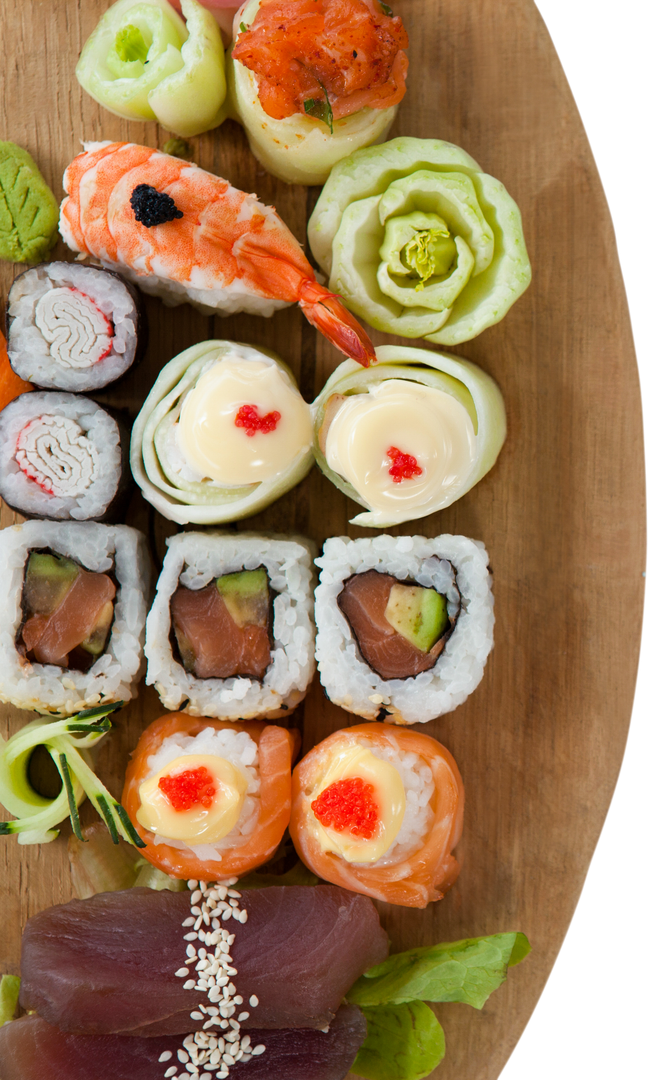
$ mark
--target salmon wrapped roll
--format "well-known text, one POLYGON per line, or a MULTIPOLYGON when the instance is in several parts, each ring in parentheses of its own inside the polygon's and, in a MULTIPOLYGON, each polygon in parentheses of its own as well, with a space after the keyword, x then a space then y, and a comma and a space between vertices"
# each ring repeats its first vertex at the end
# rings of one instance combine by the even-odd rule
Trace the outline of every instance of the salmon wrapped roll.
POLYGON ((428 735, 384 724, 370 723, 339 730, 312 749, 294 770, 290 832, 301 859, 318 876, 342 887, 400 906, 425 908, 429 902, 441 899, 458 875, 461 866, 452 853, 462 834, 464 790, 457 764, 447 749, 428 735))
POLYGON ((244 732, 235 724, 173 712, 158 719, 144 731, 128 765, 122 800, 133 823, 146 845, 143 854, 152 864, 173 877, 185 879, 221 880, 245 874, 267 861, 278 847, 290 819, 290 769, 299 747, 299 733, 256 721, 247 723, 244 732))

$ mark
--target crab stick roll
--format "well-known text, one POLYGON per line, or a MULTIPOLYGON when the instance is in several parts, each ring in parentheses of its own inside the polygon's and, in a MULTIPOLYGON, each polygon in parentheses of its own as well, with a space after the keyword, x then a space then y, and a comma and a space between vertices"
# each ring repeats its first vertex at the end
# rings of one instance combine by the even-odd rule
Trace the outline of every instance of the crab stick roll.
POLYGON ((469 491, 494 465, 506 435, 506 416, 502 395, 492 378, 471 362, 430 350, 384 345, 377 349, 378 364, 361 372, 356 364, 346 361, 335 370, 313 405, 316 461, 329 480, 367 510, 352 519, 352 524, 380 528, 420 518, 451 505, 469 491))
POLYGON ((447 749, 427 735, 386 725, 370 723, 339 730, 312 749, 294 770, 290 832, 301 860, 318 876, 334 884, 397 905, 422 908, 440 899, 454 882, 461 868, 452 853, 462 834, 464 789, 456 763, 447 749))
POLYGON ((122 802, 146 846, 142 853, 152 864, 173 877, 184 879, 220 880, 245 874, 267 861, 278 847, 290 819, 290 769, 299 745, 299 733, 257 721, 249 722, 243 731, 234 724, 187 715, 183 712, 165 715, 149 726, 140 738, 127 770, 122 802))
POLYGON ((2 632, 0 636, 0 699, 22 708, 67 715, 108 702, 126 701, 137 695, 137 681, 143 672, 143 644, 150 572, 143 535, 124 525, 109 526, 93 523, 65 523, 32 520, 0 531, 0 562, 4 570, 0 580, 0 605, 2 632))
POLYGON ((493 646, 494 615, 488 556, 483 544, 461 536, 445 535, 434 538, 385 535, 370 539, 329 538, 325 543, 322 556, 315 561, 321 568, 321 581, 315 592, 315 616, 318 629, 316 647, 321 682, 330 700, 349 711, 369 719, 388 719, 398 724, 424 723, 456 708, 475 690, 483 676, 486 660, 493 646))
POLYGON ((254 718, 276 719, 287 716, 304 697, 314 673, 314 628, 312 618, 311 552, 306 543, 286 538, 270 538, 249 534, 224 535, 186 532, 170 538, 154 602, 147 621, 145 652, 148 660, 147 681, 155 686, 166 708, 184 710, 189 714, 235 720, 254 718))
POLYGON ((131 446, 131 470, 145 497, 164 516, 179 523, 213 524, 233 521, 256 513, 296 485, 312 466, 312 430, 309 409, 299 391, 289 367, 271 353, 235 342, 215 340, 201 343, 184 351, 162 369, 133 427, 131 446))
POLYGON ((234 18, 229 82, 235 117, 244 125, 253 154, 268 171, 289 183, 324 184, 333 166, 354 151, 385 139, 396 116, 398 105, 405 93, 408 37, 401 19, 373 0, 248 0, 234 18))
POLYGON ((118 379, 142 356, 146 343, 146 321, 137 290, 115 273, 104 269, 75 263, 53 262, 28 269, 15 280, 9 292, 7 310, 7 339, 9 359, 16 374, 42 388, 81 392, 90 392, 104 387, 118 379))
POLYGON ((128 433, 118 421, 92 400, 69 393, 38 391, 23 394, 13 400, 0 412, 0 495, 11 508, 26 516, 79 521, 114 518, 130 486, 127 464, 128 456, 128 433))

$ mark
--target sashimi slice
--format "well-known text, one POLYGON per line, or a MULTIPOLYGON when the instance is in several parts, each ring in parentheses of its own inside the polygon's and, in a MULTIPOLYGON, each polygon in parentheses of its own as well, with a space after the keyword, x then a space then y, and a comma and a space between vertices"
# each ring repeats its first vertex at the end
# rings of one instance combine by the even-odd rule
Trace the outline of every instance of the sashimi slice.
MULTIPOLYGON (((143 1038, 114 1035, 89 1036, 65 1033, 36 1016, 28 1016, 0 1028, 0 1075, 3 1080, 52 1080, 161 1080, 170 1066, 177 1065, 177 1073, 184 1071, 176 1053, 183 1043, 178 1036, 143 1038), (160 1063, 160 1057, 171 1054, 160 1063)), ((366 1036, 366 1020, 357 1005, 341 1005, 327 1033, 311 1029, 250 1030, 251 1046, 265 1045, 264 1053, 229 1067, 229 1078, 236 1080, 343 1080, 366 1036)))
POLYGON ((200 590, 193 590, 180 586, 171 599, 171 613, 175 631, 185 638, 196 660, 191 672, 199 678, 226 678, 241 675, 263 678, 271 660, 270 641, 267 627, 252 625, 239 627, 233 618, 217 588, 211 584, 200 590))
POLYGON ((371 570, 349 578, 338 598, 338 604, 346 618, 356 638, 360 652, 368 664, 384 679, 402 679, 416 675, 433 667, 442 651, 452 627, 426 652, 420 650, 395 630, 384 616, 392 586, 399 581, 396 577, 371 570))
POLYGON ((114 599, 116 592, 115 584, 108 575, 90 572, 81 569, 61 603, 51 615, 33 614, 26 622, 22 630, 22 639, 28 652, 33 652, 37 663, 67 666, 69 653, 90 637, 104 605, 114 599))
MULTIPOLYGON (((184 978, 174 974, 185 966, 184 920, 190 915, 190 893, 134 889, 93 896, 48 909, 29 919, 23 933, 20 1001, 23 1009, 36 1011, 47 1022, 76 1034, 160 1034, 196 1031, 204 1020, 191 1019, 190 1012, 210 1005, 206 993, 183 989, 184 978)), ((281 887, 242 891, 241 906, 249 913, 245 925, 231 924, 237 935, 231 949, 237 990, 246 1002, 255 994, 259 1002, 241 1028, 327 1027, 352 983, 370 967, 386 959, 389 944, 370 899, 327 885, 317 887, 281 887)))

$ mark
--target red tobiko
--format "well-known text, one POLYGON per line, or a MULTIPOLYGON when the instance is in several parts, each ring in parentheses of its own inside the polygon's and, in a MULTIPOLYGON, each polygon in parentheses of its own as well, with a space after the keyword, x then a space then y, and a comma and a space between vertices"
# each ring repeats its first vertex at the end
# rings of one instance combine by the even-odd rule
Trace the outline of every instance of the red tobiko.
POLYGON ((176 811, 185 811, 201 804, 206 810, 211 807, 216 791, 216 781, 210 772, 202 766, 169 776, 162 776, 158 782, 158 787, 169 801, 176 811))
POLYGON ((394 483, 401 483, 403 479, 410 479, 422 475, 423 471, 419 466, 415 456, 402 452, 392 445, 387 451, 388 458, 392 461, 392 465, 389 470, 389 474, 392 478, 394 483))
POLYGON ((265 434, 273 432, 276 428, 281 418, 280 412, 276 411, 269 412, 263 416, 260 416, 257 405, 244 405, 239 408, 235 418, 235 425, 236 427, 245 429, 246 435, 252 437, 258 432, 265 434))
POLYGON ((325 827, 332 828, 338 832, 349 832, 364 839, 372 839, 376 832, 378 821, 378 806, 374 799, 374 785, 358 777, 337 780, 323 790, 319 796, 312 802, 311 807, 316 818, 325 827))

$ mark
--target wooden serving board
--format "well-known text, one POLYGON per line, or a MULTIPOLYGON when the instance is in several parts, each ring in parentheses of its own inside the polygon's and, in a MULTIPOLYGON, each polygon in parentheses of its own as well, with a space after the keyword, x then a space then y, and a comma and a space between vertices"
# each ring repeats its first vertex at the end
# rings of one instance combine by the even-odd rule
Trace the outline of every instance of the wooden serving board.
MULTIPOLYGON (((644 580, 644 481, 639 387, 627 309, 608 210, 582 125, 549 37, 532 0, 400 0, 397 6, 410 32, 410 86, 393 133, 446 139, 461 145, 504 184, 520 204, 534 273, 533 285, 502 322, 457 350, 491 372, 504 392, 510 431, 497 465, 477 487, 452 508, 394 532, 458 532, 484 541, 491 556, 496 604, 496 645, 480 687, 459 710, 424 727, 452 750, 464 775, 467 799, 461 878, 444 900, 424 911, 380 907, 395 949, 512 929, 526 931, 535 951, 480 1013, 460 1004, 437 1007, 447 1038, 447 1055, 434 1080, 495 1080, 536 1004, 573 913, 615 784, 627 734, 637 665, 644 580)), ((0 5, 0 35, 4 56, 0 78, 0 136, 29 148, 59 198, 63 170, 86 139, 128 139, 161 147, 169 135, 154 124, 125 123, 100 108, 79 88, 73 73, 79 50, 107 5, 106 0, 27 0, 0 5)), ((247 316, 205 318, 187 306, 171 310, 149 298, 150 344, 146 361, 114 391, 97 396, 135 416, 159 369, 182 349, 207 338, 232 338, 273 348, 292 365, 307 400, 316 394, 341 358, 292 307, 268 320, 247 316)), ((21 927, 30 914, 72 896, 64 829, 58 841, 44 847, 20 847, 12 837, 0 842, 1 884, 0 971, 18 972, 21 927)), ((242 129, 229 121, 220 130, 191 141, 195 161, 274 205, 301 241, 318 191, 287 186, 263 172, 250 154, 242 129)), ((303 533, 320 543, 331 534, 369 535, 346 524, 356 509, 315 469, 296 489, 241 527, 303 533)), ((139 699, 122 712, 97 756, 98 772, 118 796, 128 756, 144 726, 162 712, 155 690, 142 688, 139 699)), ((307 749, 351 718, 330 704, 315 684, 298 716, 307 749)), ((174 526, 151 513, 137 493, 127 520, 153 534, 158 558, 174 526)), ((0 730, 12 734, 32 716, 4 706, 0 730)), ((10 265, 0 268, 3 301, 13 276, 10 265)), ((1 524, 13 523, 16 516, 3 507, 1 524)), ((375 344, 396 340, 371 332, 375 344)), ((61 242, 53 257, 70 258, 61 242)))

